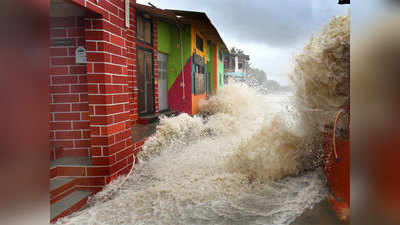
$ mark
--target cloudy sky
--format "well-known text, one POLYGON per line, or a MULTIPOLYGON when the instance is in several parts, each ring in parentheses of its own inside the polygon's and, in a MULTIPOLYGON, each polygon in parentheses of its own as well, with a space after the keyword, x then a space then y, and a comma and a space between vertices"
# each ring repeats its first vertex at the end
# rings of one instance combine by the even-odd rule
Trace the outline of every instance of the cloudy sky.
MULTIPOLYGON (((254 67, 261 68, 267 73, 268 79, 272 79, 284 84, 288 84, 287 74, 290 70, 291 66, 291 59, 293 55, 300 50, 309 39, 312 33, 320 31, 322 26, 328 23, 331 17, 335 15, 346 15, 348 6, 338 5, 336 0, 281 0, 277 1, 267 0, 199 0, 195 1, 189 0, 150 0, 155 6, 165 9, 173 9, 199 11, 206 12, 208 16, 216 27, 229 49, 234 46, 243 49, 245 53, 250 55, 251 63, 254 67)), ((138 3, 146 4, 149 0, 137 0, 138 3)))

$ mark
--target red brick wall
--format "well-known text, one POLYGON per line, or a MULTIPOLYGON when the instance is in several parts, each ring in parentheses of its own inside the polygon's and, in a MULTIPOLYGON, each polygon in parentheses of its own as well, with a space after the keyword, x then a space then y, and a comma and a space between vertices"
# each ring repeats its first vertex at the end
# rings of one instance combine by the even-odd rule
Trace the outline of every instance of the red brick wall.
POLYGON ((131 64, 133 62, 128 57, 127 41, 129 29, 125 28, 124 1, 114 5, 118 10, 112 7, 108 8, 106 1, 100 1, 99 6, 103 6, 104 13, 98 18, 90 19, 86 31, 86 38, 88 49, 88 75, 89 97, 89 107, 91 134, 92 164, 100 167, 88 168, 88 176, 104 176, 113 178, 132 167, 133 157, 133 153, 135 149, 131 136, 131 118, 132 111, 131 107, 129 87, 129 81, 133 75, 128 69, 128 58, 131 64))
POLYGON ((83 80, 87 85, 88 118, 84 118, 89 122, 90 144, 90 154, 93 166, 88 167, 85 174, 88 177, 104 177, 107 182, 121 174, 128 172, 132 166, 134 154, 138 151, 143 143, 132 143, 131 132, 131 125, 135 123, 137 118, 137 97, 134 93, 136 85, 136 46, 134 41, 136 36, 135 29, 135 11, 131 8, 129 29, 125 27, 125 1, 119 0, 99 0, 98 5, 96 0, 68 0, 72 2, 86 8, 90 11, 85 18, 85 28, 84 32, 88 63, 86 67, 87 81, 83 80))
MULTIPOLYGON (((126 42, 126 32, 123 27, 125 23, 121 19, 114 21, 116 24, 102 18, 90 20, 90 23, 86 30, 87 44, 91 48, 87 50, 89 62, 88 67, 89 102, 92 136, 92 164, 99 165, 112 166, 118 163, 127 165, 127 159, 119 157, 121 151, 125 151, 132 147, 130 139, 130 111, 128 85, 127 56, 126 42), (121 162, 122 159, 125 163, 121 162)), ((109 170, 110 174, 114 172, 109 170)))
POLYGON ((50 143, 53 150, 52 155, 53 158, 58 158, 62 156, 77 156, 86 157, 90 155, 90 135, 88 111, 88 90, 87 81, 86 64, 75 64, 75 49, 79 46, 85 46, 84 17, 57 17, 51 18, 50 31, 51 38, 50 59, 50 77, 49 81, 50 91, 50 143), (54 41, 61 39, 70 39, 72 42, 66 46, 55 46, 54 41))

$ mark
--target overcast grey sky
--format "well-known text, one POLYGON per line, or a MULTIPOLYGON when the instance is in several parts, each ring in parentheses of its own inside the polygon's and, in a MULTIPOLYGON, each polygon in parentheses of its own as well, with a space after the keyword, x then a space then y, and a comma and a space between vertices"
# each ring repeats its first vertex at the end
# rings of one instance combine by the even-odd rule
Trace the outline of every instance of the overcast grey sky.
MULTIPOLYGON (((218 30, 221 36, 229 48, 234 46, 243 49, 246 53, 250 55, 252 65, 263 70, 267 73, 268 79, 272 79, 284 84, 288 84, 287 74, 290 70, 292 56, 301 49, 311 36, 311 34, 320 31, 323 25, 328 23, 331 18, 336 15, 346 15, 348 6, 338 5, 336 0, 280 0, 278 1, 266 0, 199 0, 195 1, 189 0, 150 0, 150 2, 160 8, 199 11, 205 12, 211 20, 218 30)), ((138 3, 145 4, 149 0, 137 0, 138 3)))

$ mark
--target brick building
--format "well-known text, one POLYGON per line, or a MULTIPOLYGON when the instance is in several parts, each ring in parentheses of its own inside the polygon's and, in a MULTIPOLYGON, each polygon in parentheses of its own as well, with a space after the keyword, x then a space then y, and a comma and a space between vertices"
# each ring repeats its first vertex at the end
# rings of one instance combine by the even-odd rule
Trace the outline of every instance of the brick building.
MULTIPOLYGON (((114 178, 129 171, 133 165, 134 156, 139 150, 144 140, 133 141, 131 134, 131 127, 139 120, 138 104, 139 92, 137 74, 136 50, 137 44, 136 33, 135 10, 129 5, 136 1, 114 0, 51 0, 50 25, 49 98, 50 110, 49 120, 50 150, 50 181, 51 213, 52 221, 83 205, 89 195, 99 190, 114 178), (74 204, 65 206, 66 200, 74 204)), ((156 54, 154 54, 154 77, 157 78, 156 54)), ((157 43, 156 36, 152 36, 154 47, 157 43)), ((157 92, 154 92, 154 102, 157 103, 157 92)), ((157 29, 156 22, 152 29, 157 29)), ((154 107, 154 114, 158 109, 154 107)))
POLYGON ((133 166, 135 156, 140 150, 153 125, 149 128, 146 124, 153 122, 159 114, 160 106, 163 111, 170 108, 180 112, 196 113, 198 100, 205 97, 206 88, 215 90, 218 86, 218 74, 224 74, 218 68, 223 68, 223 52, 227 49, 218 33, 204 13, 164 10, 137 4, 135 0, 50 0, 50 13, 49 103, 50 185, 51 222, 82 207, 89 196, 120 175, 128 173, 133 166), (201 94, 194 93, 195 75, 195 68, 190 66, 195 63, 193 55, 202 55, 196 51, 196 37, 202 37, 202 46, 203 62, 211 62, 204 64, 204 72, 209 67, 209 78, 204 75, 201 94), (178 33, 171 32, 179 26, 184 26, 187 31, 187 40, 184 44, 185 52, 176 49, 178 39, 174 38, 178 33), (179 72, 184 68, 188 70, 185 80, 188 92, 182 101, 179 79, 179 72), (183 14, 187 19, 178 23, 176 14, 183 14), (206 25, 194 26, 200 20, 206 21, 206 25), (171 73, 171 65, 180 65, 171 73), (181 53, 187 58, 182 65, 181 53), (165 80, 159 79, 159 68, 165 80), (158 25, 164 29, 158 32, 158 25), (159 95, 164 98, 159 103, 159 95), (158 46, 159 40, 163 44, 158 46))

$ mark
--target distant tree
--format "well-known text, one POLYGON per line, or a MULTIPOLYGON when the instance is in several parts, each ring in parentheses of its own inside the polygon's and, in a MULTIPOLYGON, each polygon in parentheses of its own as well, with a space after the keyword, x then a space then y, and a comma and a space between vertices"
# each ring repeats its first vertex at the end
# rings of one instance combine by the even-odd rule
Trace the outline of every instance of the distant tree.
POLYGON ((273 80, 267 80, 264 84, 265 89, 267 89, 269 91, 277 91, 281 90, 282 87, 281 86, 277 81, 273 80))
POLYGON ((231 56, 232 55, 236 55, 240 56, 241 55, 245 55, 243 50, 235 47, 232 47, 230 51, 231 56))
POLYGON ((251 82, 255 82, 259 85, 263 85, 264 83, 267 79, 267 74, 261 69, 256 68, 252 67, 250 67, 249 69, 248 78, 253 81, 251 82))
POLYGON ((237 53, 237 49, 234 47, 233 46, 230 50, 230 53, 231 55, 235 55, 237 53))

